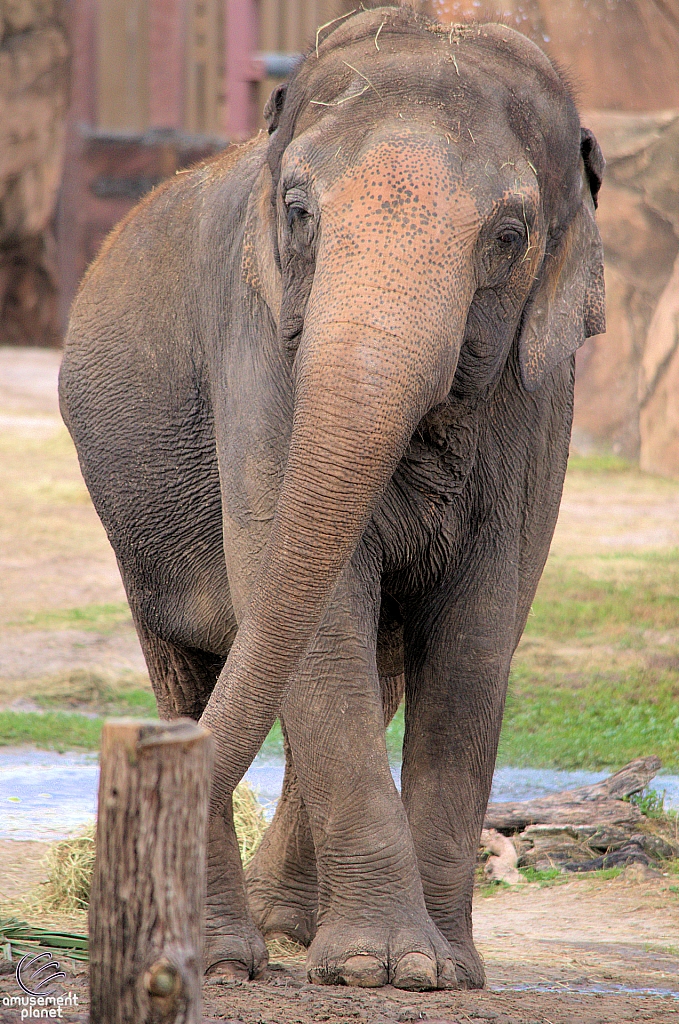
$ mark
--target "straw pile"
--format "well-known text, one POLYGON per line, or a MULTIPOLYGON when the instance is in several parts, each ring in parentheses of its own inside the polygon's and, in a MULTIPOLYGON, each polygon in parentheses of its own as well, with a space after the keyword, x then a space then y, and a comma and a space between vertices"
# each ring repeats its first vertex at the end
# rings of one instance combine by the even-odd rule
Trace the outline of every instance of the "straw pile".
POLYGON ((46 855, 45 862, 48 876, 39 898, 40 903, 45 910, 68 912, 86 910, 88 906, 95 851, 95 823, 93 822, 80 833, 54 844, 46 855))
POLYGON ((237 835, 241 857, 244 867, 251 860, 262 840, 268 824, 265 817, 263 809, 249 783, 242 781, 237 787, 233 795, 233 807, 235 831, 237 835))
MULTIPOLYGON (((79 834, 54 844, 47 855, 45 860, 48 876, 38 896, 36 910, 67 912, 87 910, 95 853, 95 824, 93 823, 79 834)), ((245 866, 253 856, 263 837, 267 824, 262 807, 249 784, 245 780, 239 784, 233 796, 234 820, 242 861, 245 866)))

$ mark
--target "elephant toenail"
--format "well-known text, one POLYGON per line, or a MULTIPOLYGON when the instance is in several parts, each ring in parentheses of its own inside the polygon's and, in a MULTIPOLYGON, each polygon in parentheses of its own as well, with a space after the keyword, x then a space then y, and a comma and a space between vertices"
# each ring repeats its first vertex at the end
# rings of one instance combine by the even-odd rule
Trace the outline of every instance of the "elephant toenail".
POLYGON ((366 987, 379 987, 388 984, 388 971, 386 965, 375 956, 364 954, 358 954, 348 958, 340 968, 340 975, 343 983, 349 986, 366 987))
POLYGON ((438 981, 437 988, 450 990, 459 988, 457 973, 455 962, 451 959, 446 959, 440 966, 438 976, 438 981))
POLYGON ((394 972, 392 983, 394 987, 414 991, 436 989, 438 982, 436 961, 424 953, 415 952, 406 954, 397 962, 394 972))
POLYGON ((212 963, 205 972, 206 976, 219 976, 223 979, 229 981, 247 981, 250 977, 250 972, 246 965, 240 961, 228 960, 219 960, 212 963))

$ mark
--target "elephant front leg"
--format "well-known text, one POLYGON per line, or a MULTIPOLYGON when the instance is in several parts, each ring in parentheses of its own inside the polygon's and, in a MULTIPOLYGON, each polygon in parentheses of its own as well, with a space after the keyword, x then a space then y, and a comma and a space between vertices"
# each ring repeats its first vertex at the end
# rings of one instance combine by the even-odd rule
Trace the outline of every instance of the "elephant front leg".
MULTIPOLYGON (((310 826, 290 748, 286 726, 282 723, 285 751, 285 772, 281 795, 273 820, 245 873, 249 906, 256 925, 264 936, 273 938, 282 935, 308 947, 316 933, 318 902, 318 884, 315 851, 310 826)), ((395 675, 380 675, 380 689, 385 726, 389 724, 397 710, 404 693, 404 678, 402 672, 395 675)))
POLYGON ((239 981, 259 977, 267 968, 268 956, 265 944, 253 921, 247 902, 242 864, 233 822, 232 802, 229 798, 222 812, 211 814, 208 827, 206 921, 204 967, 206 973, 217 972, 239 981))
POLYGON ((308 952, 307 968, 310 979, 318 983, 375 986, 390 983, 402 988, 421 989, 455 987, 454 965, 448 946, 426 911, 415 853, 405 813, 389 769, 384 734, 384 721, 375 656, 376 604, 378 597, 350 566, 339 582, 330 606, 282 708, 315 846, 318 877, 318 930, 308 952))
POLYGON ((458 985, 465 988, 478 988, 484 985, 484 969, 472 938, 472 898, 478 846, 493 775, 515 634, 516 583, 511 574, 494 576, 455 600, 444 594, 429 595, 406 626, 406 720, 402 777, 402 793, 417 854, 427 908, 455 953, 458 985))

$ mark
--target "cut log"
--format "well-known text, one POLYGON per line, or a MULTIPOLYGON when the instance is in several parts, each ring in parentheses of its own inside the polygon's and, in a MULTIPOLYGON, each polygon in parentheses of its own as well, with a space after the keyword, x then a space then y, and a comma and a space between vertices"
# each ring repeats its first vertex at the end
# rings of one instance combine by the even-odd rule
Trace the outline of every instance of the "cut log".
POLYGON ((607 826, 635 824, 643 817, 637 806, 622 799, 643 790, 662 766, 659 758, 652 756, 634 760, 620 770, 601 782, 529 801, 493 803, 488 805, 484 824, 484 828, 511 834, 534 824, 557 825, 586 825, 607 826))
POLYGON ((213 740, 208 730, 189 719, 164 722, 116 719, 103 724, 96 852, 89 913, 91 1012, 92 1024, 200 1024, 208 801, 213 763, 213 740))

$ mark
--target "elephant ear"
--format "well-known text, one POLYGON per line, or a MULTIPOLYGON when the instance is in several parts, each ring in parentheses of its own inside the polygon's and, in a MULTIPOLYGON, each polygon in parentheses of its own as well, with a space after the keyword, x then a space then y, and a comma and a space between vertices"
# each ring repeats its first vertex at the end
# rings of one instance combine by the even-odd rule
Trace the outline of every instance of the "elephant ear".
POLYGON ((273 184, 269 166, 266 162, 262 167, 249 196, 245 219, 242 258, 241 266, 244 279, 267 304, 278 326, 282 293, 280 273, 274 255, 276 232, 275 210, 272 202, 273 184))
POLYGON ((264 118, 267 124, 268 133, 271 134, 277 129, 283 109, 287 92, 287 83, 283 83, 275 87, 265 105, 263 113, 264 118))
POLYGON ((519 339, 519 357, 522 382, 528 392, 535 391, 554 368, 579 348, 589 336, 605 333, 605 300, 602 244, 594 217, 595 203, 603 171, 603 158, 592 134, 583 132, 582 204, 553 256, 545 259, 536 291, 529 301, 519 339))

